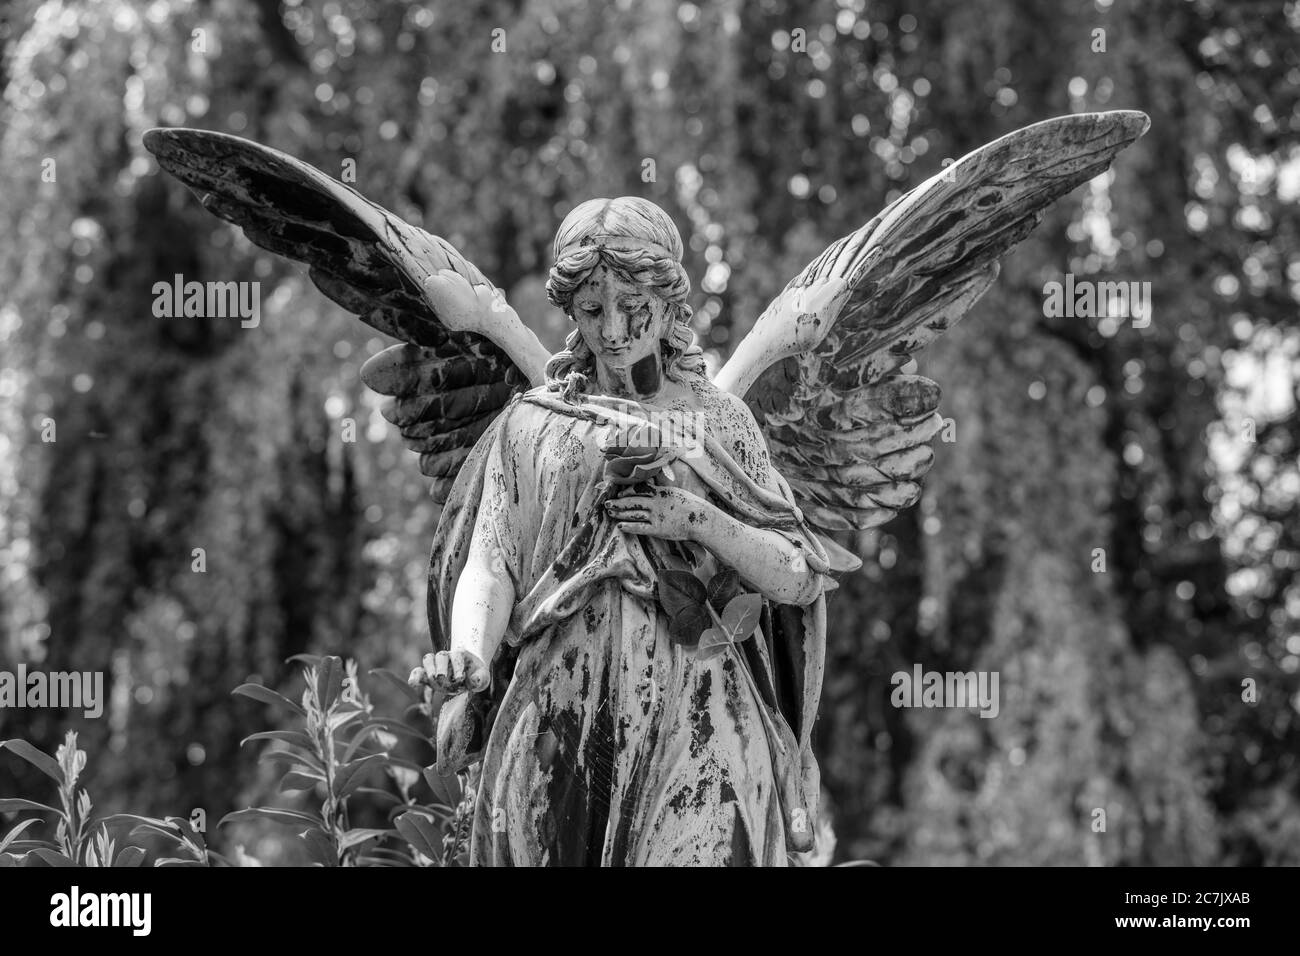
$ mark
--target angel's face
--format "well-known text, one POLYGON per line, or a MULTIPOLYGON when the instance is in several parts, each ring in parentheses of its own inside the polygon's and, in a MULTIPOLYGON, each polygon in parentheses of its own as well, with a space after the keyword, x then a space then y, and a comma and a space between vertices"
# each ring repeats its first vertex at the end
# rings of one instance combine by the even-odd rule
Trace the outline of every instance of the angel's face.
POLYGON ((613 369, 627 369, 656 352, 662 339, 666 337, 671 319, 666 300, 621 276, 604 264, 600 264, 574 292, 571 309, 583 339, 599 361, 613 369))

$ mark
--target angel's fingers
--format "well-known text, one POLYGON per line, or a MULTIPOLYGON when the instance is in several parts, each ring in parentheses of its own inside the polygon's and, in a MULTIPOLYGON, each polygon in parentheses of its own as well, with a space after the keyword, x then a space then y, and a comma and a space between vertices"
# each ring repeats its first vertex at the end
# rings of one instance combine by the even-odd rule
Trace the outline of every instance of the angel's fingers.
POLYGON ((646 494, 630 494, 620 498, 611 498, 603 504, 610 509, 620 509, 620 507, 647 507, 655 499, 646 494))
POLYGON ((467 687, 474 692, 480 692, 486 689, 490 683, 490 674, 486 665, 476 655, 465 653, 465 675, 464 680, 467 687))
POLYGON ((452 683, 458 686, 464 683, 467 666, 466 654, 461 653, 452 653, 450 660, 450 670, 452 683))
POLYGON ((642 520, 632 520, 630 521, 621 521, 617 523, 617 529, 627 534, 649 535, 654 536, 656 533, 656 528, 651 522, 642 520))
POLYGON ((450 655, 444 651, 440 651, 435 656, 434 666, 430 672, 432 680, 441 686, 446 686, 450 681, 451 673, 450 655))

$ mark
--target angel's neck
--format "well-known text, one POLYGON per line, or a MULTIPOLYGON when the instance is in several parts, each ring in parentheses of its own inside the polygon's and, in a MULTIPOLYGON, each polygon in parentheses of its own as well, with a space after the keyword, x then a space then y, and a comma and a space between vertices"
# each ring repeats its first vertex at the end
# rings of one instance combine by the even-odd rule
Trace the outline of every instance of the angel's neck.
POLYGON ((662 390, 665 377, 661 353, 657 350, 628 368, 613 368, 597 362, 597 380, 602 393, 608 395, 633 398, 639 400, 652 399, 662 390))

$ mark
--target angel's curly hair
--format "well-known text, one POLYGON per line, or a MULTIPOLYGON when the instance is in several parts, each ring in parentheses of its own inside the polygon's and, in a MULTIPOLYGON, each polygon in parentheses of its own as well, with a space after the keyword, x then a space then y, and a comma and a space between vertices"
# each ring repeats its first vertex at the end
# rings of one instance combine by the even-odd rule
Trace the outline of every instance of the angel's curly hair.
MULTIPOLYGON (((638 196, 612 199, 594 199, 580 204, 567 215, 556 234, 554 245, 555 260, 546 287, 548 300, 573 318, 572 303, 576 290, 602 262, 624 278, 667 301, 672 321, 662 345, 665 373, 675 379, 688 372, 703 373, 706 364, 690 324, 692 309, 685 301, 691 285, 682 263, 683 243, 677 227, 662 208, 638 196)), ((564 349, 550 358, 545 370, 548 389, 561 392, 565 401, 575 401, 577 394, 587 389, 594 370, 594 355, 576 328, 567 336, 564 349)))

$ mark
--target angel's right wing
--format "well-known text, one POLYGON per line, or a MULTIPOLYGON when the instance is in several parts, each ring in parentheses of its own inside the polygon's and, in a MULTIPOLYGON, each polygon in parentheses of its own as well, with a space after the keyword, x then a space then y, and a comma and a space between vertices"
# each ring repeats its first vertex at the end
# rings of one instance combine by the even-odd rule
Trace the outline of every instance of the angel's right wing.
POLYGON ((766 310, 715 379, 716 386, 746 399, 768 442, 774 464, 787 480, 809 522, 826 531, 872 529, 915 502, 934 456, 930 443, 943 424, 938 412, 939 386, 927 378, 903 373, 910 356, 959 321, 998 276, 998 259, 1034 229, 1048 205, 1108 167, 1117 153, 1141 136, 1150 122, 1140 111, 1116 111, 1059 117, 1022 128, 976 150, 905 195, 859 229, 831 245, 796 277, 766 310))
POLYGON ((284 153, 238 137, 194 129, 171 128, 146 131, 143 142, 162 167, 191 188, 209 211, 236 225, 258 246, 310 265, 310 278, 323 293, 371 326, 403 341, 371 358, 362 369, 362 380, 375 391, 392 397, 382 414, 399 427, 408 446, 419 454, 421 471, 434 479, 433 497, 443 504, 461 465, 477 440, 515 392, 542 381, 548 352, 510 309, 492 310, 477 331, 450 329, 422 291, 428 277, 450 269, 475 286, 495 290, 479 270, 448 243, 400 219, 319 170, 284 153))

